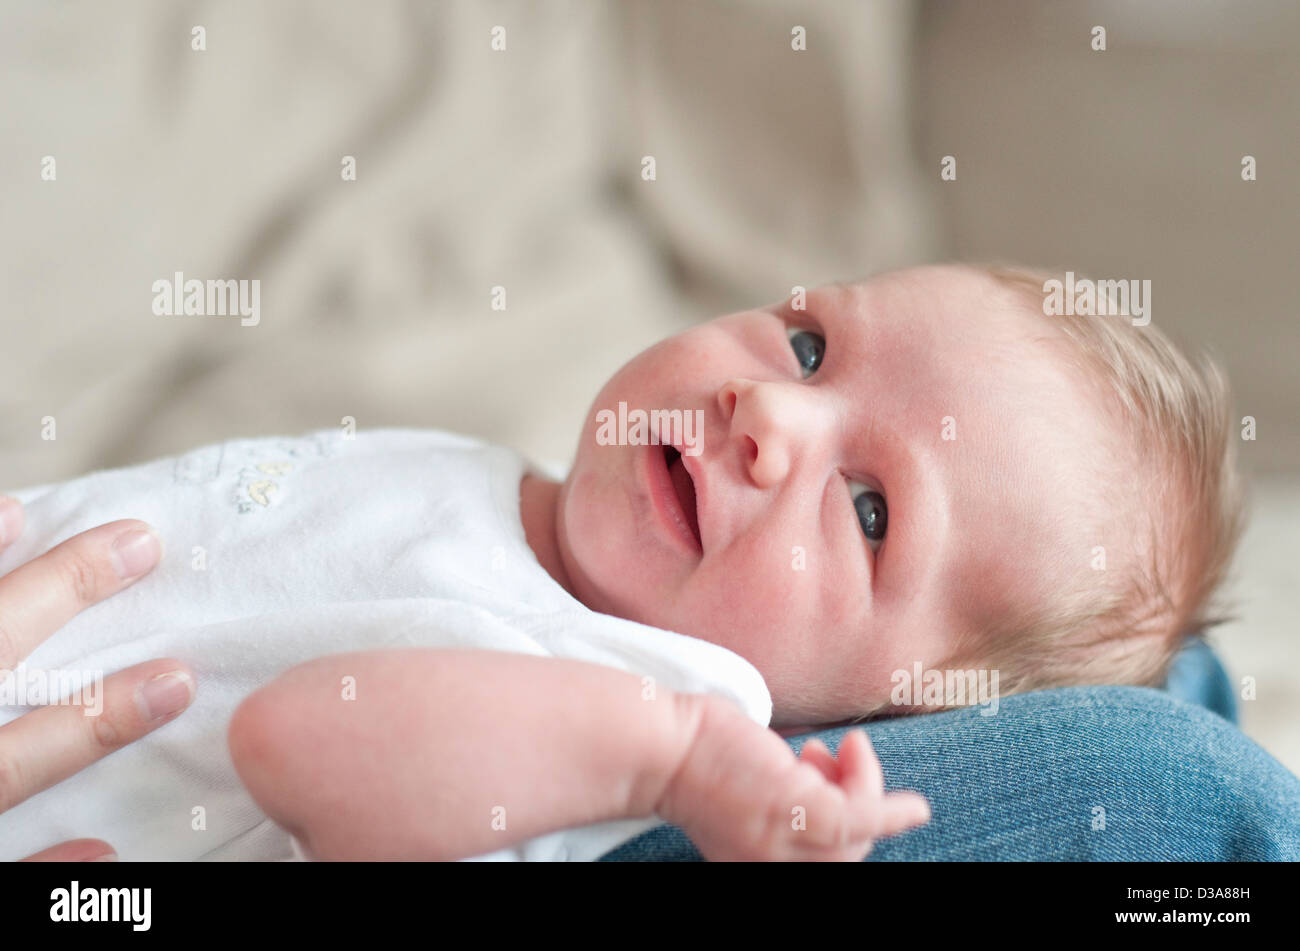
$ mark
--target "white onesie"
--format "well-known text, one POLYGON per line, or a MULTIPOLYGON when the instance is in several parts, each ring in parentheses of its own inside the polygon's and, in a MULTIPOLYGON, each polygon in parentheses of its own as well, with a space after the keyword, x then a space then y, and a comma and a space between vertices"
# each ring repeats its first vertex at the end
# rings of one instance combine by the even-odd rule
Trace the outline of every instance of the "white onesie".
MULTIPOLYGON (((96 473, 73 481, 11 493, 26 505, 26 530, 0 558, 1 576, 80 531, 120 518, 138 518, 155 526, 165 541, 162 564, 123 592, 87 610, 38 647, 25 668, 108 674, 155 657, 173 656, 193 668, 199 686, 194 704, 175 721, 0 816, 0 861, 14 860, 71 838, 96 837, 110 842, 123 860, 274 860, 294 857, 290 837, 263 814, 237 779, 226 744, 228 722, 241 699, 294 665, 329 653, 408 646, 491 649, 588 661, 651 677, 659 688, 727 697, 764 727, 771 716, 771 697, 760 673, 738 654, 712 643, 591 611, 555 583, 527 546, 519 512, 519 482, 526 471, 543 474, 514 451, 439 431, 383 430, 347 434, 335 429, 301 437, 236 440, 132 468, 96 473)), ((534 860, 592 860, 661 821, 651 818, 608 822, 549 834, 480 858, 534 860)), ((31 708, 0 705, 0 725, 31 708)))

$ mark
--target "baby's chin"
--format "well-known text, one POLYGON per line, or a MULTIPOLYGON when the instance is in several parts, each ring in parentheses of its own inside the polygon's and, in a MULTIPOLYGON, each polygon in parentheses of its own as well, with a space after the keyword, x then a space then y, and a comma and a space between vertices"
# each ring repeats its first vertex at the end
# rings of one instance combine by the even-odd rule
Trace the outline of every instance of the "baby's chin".
POLYGON ((817 697, 815 691, 808 689, 801 690, 794 694, 784 691, 778 686, 774 688, 769 680, 769 688, 772 698, 772 713, 771 728, 794 732, 793 727, 802 727, 809 731, 826 727, 849 719, 847 714, 830 710, 817 697))
POLYGON ((756 663, 756 667, 763 676, 771 695, 773 709, 771 727, 784 733, 801 731, 789 729, 796 726, 807 728, 804 732, 855 723, 868 712, 877 710, 889 701, 889 688, 852 690, 852 696, 828 686, 823 680, 796 679, 791 671, 765 671, 756 663))
POLYGON ((784 736, 797 735, 851 724, 856 717, 842 715, 838 716, 824 710, 807 710, 795 705, 778 704, 774 697, 772 719, 769 726, 784 736))

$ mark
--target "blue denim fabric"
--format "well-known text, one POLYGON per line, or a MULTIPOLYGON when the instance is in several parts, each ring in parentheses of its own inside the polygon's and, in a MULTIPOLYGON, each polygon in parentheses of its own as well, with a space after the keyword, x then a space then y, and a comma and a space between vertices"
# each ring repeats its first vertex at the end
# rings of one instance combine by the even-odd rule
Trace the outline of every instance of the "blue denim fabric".
POLYGON ((1238 723, 1236 700, 1229 676, 1208 644, 1201 637, 1190 638, 1176 657, 1163 688, 1171 695, 1206 707, 1234 724, 1238 723))
MULTIPOLYGON (((1126 860, 1300 860, 1300 780, 1234 726, 1235 705, 1228 677, 1206 644, 1194 640, 1177 659, 1167 690, 1126 687, 1062 688, 1002 698, 997 715, 983 716, 979 707, 878 721, 864 725, 881 760, 888 789, 918 789, 930 800, 933 818, 928 825, 877 843, 868 860, 1126 860)), ((664 824, 604 855, 601 861, 701 861, 700 855, 679 828, 664 824)), ((796 751, 814 735, 836 752, 846 726, 788 739, 796 751)))

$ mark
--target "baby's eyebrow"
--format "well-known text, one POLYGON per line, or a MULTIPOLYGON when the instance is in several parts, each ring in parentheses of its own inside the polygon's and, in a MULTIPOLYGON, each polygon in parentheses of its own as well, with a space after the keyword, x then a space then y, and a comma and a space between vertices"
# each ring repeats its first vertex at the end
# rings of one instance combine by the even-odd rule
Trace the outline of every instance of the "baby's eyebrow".
POLYGON ((806 314, 808 310, 805 298, 805 307, 797 310, 794 306, 794 296, 787 296, 777 303, 771 306, 771 313, 785 321, 789 321, 806 314))

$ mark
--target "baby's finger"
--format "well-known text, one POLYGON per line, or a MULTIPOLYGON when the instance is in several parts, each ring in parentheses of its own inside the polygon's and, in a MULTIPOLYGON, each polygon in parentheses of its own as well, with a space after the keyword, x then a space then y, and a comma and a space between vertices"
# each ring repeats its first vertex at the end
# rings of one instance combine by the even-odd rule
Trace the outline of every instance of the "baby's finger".
POLYGON ((15 541, 21 533, 24 525, 24 514, 21 504, 15 499, 5 496, 0 496, 0 552, 15 541))
POLYGON ((117 593, 151 570, 161 557, 161 543, 148 524, 135 520, 120 520, 82 532, 0 578, 0 669, 13 668, 37 646, 84 609, 117 593))
POLYGON ((877 814, 878 819, 876 836, 881 838, 896 835, 908 829, 928 823, 931 817, 931 811, 927 800, 918 793, 907 791, 899 791, 887 795, 881 800, 877 814))
POLYGON ((800 751, 799 757, 801 761, 810 763, 818 768, 822 774, 829 782, 838 783, 840 778, 840 767, 824 743, 818 739, 814 738, 805 742, 800 751))
POLYGON ((102 840, 94 839, 77 839, 54 846, 19 861, 22 862, 72 862, 117 861, 117 855, 111 846, 102 840))
POLYGON ((105 756, 164 725, 189 706, 196 691, 192 674, 176 660, 160 659, 137 665, 103 680, 99 691, 90 685, 83 685, 82 704, 56 704, 39 708, 0 727, 0 813, 71 776, 105 756))
POLYGON ((882 768, 865 730, 857 729, 846 732, 841 742, 839 752, 839 762, 841 773, 841 786, 852 801, 873 803, 883 795, 884 782, 882 768))
POLYGON ((847 843, 868 838, 874 826, 864 823, 865 817, 857 814, 865 810, 854 809, 850 803, 846 803, 843 793, 833 785, 819 780, 800 792, 793 804, 800 809, 801 824, 794 827, 795 833, 791 841, 803 860, 824 858, 827 854, 838 853, 847 843))

